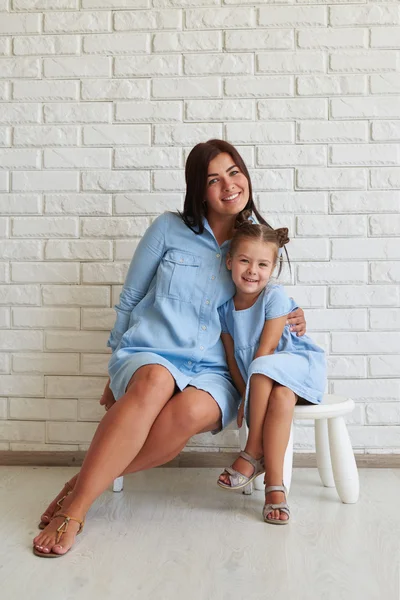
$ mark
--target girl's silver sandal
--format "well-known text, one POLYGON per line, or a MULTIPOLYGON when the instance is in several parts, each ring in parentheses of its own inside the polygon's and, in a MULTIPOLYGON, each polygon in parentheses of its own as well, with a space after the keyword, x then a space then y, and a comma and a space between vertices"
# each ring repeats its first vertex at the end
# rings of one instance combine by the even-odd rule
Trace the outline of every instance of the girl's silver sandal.
POLYGON ((265 487, 265 492, 266 496, 269 492, 277 491, 285 493, 285 502, 274 504, 269 503, 264 505, 263 512, 263 517, 265 522, 272 524, 285 525, 289 523, 290 517, 290 510, 286 500, 287 491, 284 485, 273 485, 265 487), (272 519, 267 516, 274 510, 278 510, 288 515, 288 519, 283 520, 279 519, 272 519))
POLYGON ((254 471, 252 475, 248 477, 237 471, 231 467, 226 468, 224 472, 228 474, 230 482, 230 485, 218 480, 218 484, 221 488, 229 490, 235 490, 244 488, 257 477, 265 472, 264 461, 263 457, 257 461, 245 451, 241 451, 238 455, 247 461, 254 467, 254 471))

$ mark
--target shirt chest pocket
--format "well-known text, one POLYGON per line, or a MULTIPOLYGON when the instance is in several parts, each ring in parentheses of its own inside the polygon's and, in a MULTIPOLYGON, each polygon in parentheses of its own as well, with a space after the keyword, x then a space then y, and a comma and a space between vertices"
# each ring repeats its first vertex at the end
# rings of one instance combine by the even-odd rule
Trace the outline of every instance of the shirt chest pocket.
POLYGON ((200 273, 201 262, 199 258, 191 254, 184 252, 170 250, 164 256, 160 264, 159 271, 157 274, 156 295, 180 300, 186 302, 191 302, 193 297, 194 289, 200 273))

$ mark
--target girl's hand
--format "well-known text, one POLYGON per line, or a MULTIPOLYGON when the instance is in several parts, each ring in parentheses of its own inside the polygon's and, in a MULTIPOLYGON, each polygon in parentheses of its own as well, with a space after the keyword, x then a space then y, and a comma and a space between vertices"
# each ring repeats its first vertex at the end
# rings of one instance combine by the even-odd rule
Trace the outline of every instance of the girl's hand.
POLYGON ((104 391, 100 400, 100 405, 104 405, 106 412, 115 403, 115 399, 111 390, 109 386, 110 382, 109 378, 108 381, 105 387, 104 391))
POLYGON ((288 315, 287 324, 290 325, 290 330, 296 333, 298 337, 303 336, 306 332, 306 322, 304 316, 304 312, 300 307, 288 315))
POLYGON ((243 399, 239 407, 237 418, 237 424, 240 429, 242 426, 244 415, 244 401, 243 399))

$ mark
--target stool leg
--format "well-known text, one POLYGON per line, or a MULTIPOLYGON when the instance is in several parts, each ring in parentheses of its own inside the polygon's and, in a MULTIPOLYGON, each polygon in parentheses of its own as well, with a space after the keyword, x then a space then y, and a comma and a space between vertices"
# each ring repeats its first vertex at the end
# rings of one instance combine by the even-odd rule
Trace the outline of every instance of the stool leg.
POLYGON ((287 490, 288 495, 290 490, 292 477, 293 453, 293 424, 292 422, 289 439, 284 459, 283 474, 283 482, 287 490))
MULTIPOLYGON (((247 442, 248 432, 248 428, 244 418, 243 420, 242 426, 239 430, 239 434, 240 446, 241 450, 244 450, 245 447, 247 442)), ((243 490, 243 494, 247 495, 251 495, 253 491, 253 483, 249 483, 243 490)))
POLYGON ((359 480, 357 467, 353 451, 345 422, 343 417, 336 417, 328 420, 329 443, 330 447, 333 474, 337 492, 340 498, 343 503, 356 503, 359 496, 359 480))
POLYGON ((332 468, 329 444, 328 427, 327 419, 317 419, 315 422, 315 438, 316 454, 317 466, 322 483, 326 487, 335 487, 335 483, 333 475, 332 468))
POLYGON ((123 476, 119 476, 121 477, 116 478, 113 483, 113 492, 121 492, 123 489, 123 476))

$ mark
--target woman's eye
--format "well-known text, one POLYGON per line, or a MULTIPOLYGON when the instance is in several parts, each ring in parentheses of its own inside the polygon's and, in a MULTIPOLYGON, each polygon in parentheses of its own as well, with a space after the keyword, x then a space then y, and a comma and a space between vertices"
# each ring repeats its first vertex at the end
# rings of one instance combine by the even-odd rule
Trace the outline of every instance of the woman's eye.
POLYGON ((211 179, 208 183, 208 185, 211 185, 217 182, 219 180, 215 179, 211 179))
POLYGON ((234 170, 230 172, 232 174, 230 175, 235 175, 241 172, 237 170, 234 170))

